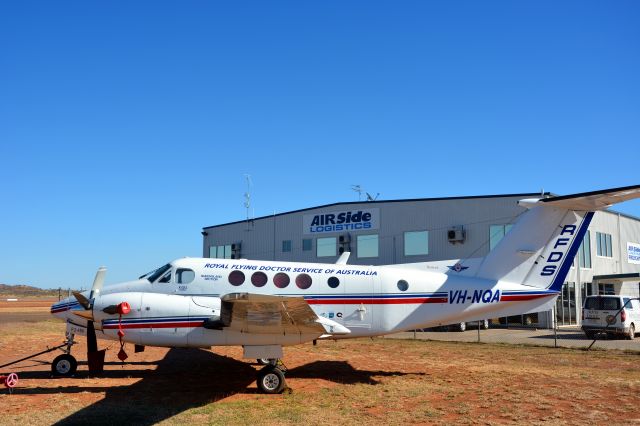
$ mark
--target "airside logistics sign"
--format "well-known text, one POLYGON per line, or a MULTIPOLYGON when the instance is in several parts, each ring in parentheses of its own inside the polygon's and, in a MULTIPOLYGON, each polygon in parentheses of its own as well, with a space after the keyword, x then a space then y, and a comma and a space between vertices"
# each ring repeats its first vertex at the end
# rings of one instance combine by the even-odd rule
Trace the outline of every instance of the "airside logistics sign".
POLYGON ((640 264, 640 244, 630 243, 632 242, 627 242, 627 247, 628 263, 633 264, 640 264))
POLYGON ((371 209, 356 209, 305 215, 303 217, 303 234, 319 234, 374 230, 379 228, 379 208, 373 208, 371 209))

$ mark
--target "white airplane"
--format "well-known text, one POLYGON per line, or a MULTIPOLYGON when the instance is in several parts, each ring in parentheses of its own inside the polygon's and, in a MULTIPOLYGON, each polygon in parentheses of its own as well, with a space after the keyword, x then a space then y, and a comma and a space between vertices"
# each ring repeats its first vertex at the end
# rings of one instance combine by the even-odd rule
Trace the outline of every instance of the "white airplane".
MULTIPOLYGON (((519 218, 512 229, 486 257, 480 259, 381 266, 347 265, 348 253, 343 254, 335 264, 196 258, 184 258, 173 261, 133 281, 103 287, 105 268, 98 269, 91 291, 76 294, 53 305, 50 312, 67 322, 66 350, 52 362, 52 373, 62 376, 74 374, 78 363, 70 353, 75 334, 87 335, 89 360, 97 351, 97 339, 113 339, 135 344, 138 351, 144 346, 209 348, 213 346, 242 345, 245 358, 270 360, 258 375, 258 388, 265 393, 281 393, 285 387, 284 368, 276 361, 283 357, 283 347, 325 339, 338 339, 380 335, 447 324, 549 310, 554 304, 595 211, 620 202, 640 197, 640 185, 543 199, 526 199, 518 202, 527 209, 519 218)), ((122 347, 118 358, 127 358, 122 347)))

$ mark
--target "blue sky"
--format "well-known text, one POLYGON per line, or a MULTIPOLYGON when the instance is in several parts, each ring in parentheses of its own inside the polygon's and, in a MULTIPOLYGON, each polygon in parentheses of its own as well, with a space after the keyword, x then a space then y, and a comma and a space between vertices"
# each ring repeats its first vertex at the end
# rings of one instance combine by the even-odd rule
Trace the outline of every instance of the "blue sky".
MULTIPOLYGON (((202 255, 201 227, 243 219, 244 173, 253 175, 252 202, 256 216, 357 198, 350 185, 357 184, 385 199, 549 191, 564 194, 639 183, 640 90, 640 2, 509 2, 445 1, 209 2, 49 2, 22 1, 0 3, 0 202, 0 282, 45 287, 88 287, 99 265, 108 266, 107 283, 130 279, 176 257, 202 255)), ((640 201, 623 204, 617 209, 640 217, 640 201)))

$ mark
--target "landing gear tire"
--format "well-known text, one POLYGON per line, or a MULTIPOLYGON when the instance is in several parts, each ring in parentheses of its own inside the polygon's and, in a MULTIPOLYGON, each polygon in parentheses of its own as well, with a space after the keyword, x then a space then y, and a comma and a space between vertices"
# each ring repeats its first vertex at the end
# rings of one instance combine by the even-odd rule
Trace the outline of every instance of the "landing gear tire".
POLYGON ((284 373, 278 368, 269 365, 258 372, 257 384, 260 391, 267 394, 278 394, 283 392, 285 388, 285 380, 284 373))
POLYGON ((629 330, 627 335, 627 339, 630 340, 634 340, 635 336, 635 328, 634 324, 632 324, 629 326, 629 330))
POLYGON ((273 365, 273 366, 277 365, 278 359, 274 359, 260 358, 262 359, 257 359, 257 363, 261 365, 273 365))
POLYGON ((480 325, 481 329, 485 330, 489 329, 489 320, 487 319, 480 321, 480 325))
POLYGON ((54 359, 51 365, 51 370, 53 375, 57 377, 67 377, 71 376, 76 372, 77 366, 77 361, 72 355, 68 354, 62 354, 54 359))
POLYGON ((462 323, 457 324, 456 329, 461 332, 464 332, 466 329, 466 323, 464 322, 460 322, 462 323))

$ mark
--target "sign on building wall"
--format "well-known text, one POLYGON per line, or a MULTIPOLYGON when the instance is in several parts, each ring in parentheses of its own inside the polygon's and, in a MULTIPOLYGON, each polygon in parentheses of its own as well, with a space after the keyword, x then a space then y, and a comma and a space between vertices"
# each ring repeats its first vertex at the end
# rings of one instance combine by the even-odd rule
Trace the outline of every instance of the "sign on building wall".
POLYGON ((371 209, 359 209, 329 212, 325 213, 305 215, 303 217, 303 234, 310 234, 333 233, 367 230, 374 230, 379 228, 379 208, 371 209))
POLYGON ((640 244, 632 243, 628 242, 627 247, 628 263, 633 264, 640 264, 640 244))

